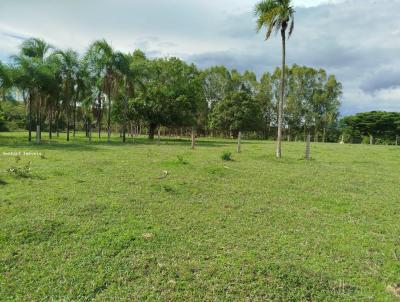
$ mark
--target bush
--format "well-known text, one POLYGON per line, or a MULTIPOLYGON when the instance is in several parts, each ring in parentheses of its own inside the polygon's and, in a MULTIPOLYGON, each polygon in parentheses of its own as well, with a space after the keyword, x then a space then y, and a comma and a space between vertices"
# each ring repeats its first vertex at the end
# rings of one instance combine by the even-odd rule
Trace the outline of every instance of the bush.
MULTIPOLYGON (((31 163, 30 161, 26 164, 21 166, 15 165, 17 166, 12 166, 6 171, 12 175, 20 178, 27 178, 31 176, 31 163)), ((16 163, 18 164, 20 160, 20 157, 16 157, 16 163)))
POLYGON ((224 151, 221 156, 221 159, 225 161, 232 161, 232 153, 228 151, 224 151))

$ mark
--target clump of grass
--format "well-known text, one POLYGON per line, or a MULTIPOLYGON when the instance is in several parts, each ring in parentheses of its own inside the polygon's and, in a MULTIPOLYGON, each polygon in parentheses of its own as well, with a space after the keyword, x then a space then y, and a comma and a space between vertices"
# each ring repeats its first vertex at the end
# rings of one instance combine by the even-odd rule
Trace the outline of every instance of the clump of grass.
POLYGON ((225 161, 230 161, 234 160, 232 158, 232 153, 228 151, 224 151, 221 156, 221 159, 225 161))
POLYGON ((24 165, 21 166, 17 164, 21 161, 20 157, 16 157, 16 164, 18 165, 12 166, 8 169, 7 170, 8 173, 16 177, 21 178, 27 178, 31 177, 31 163, 30 161, 24 165))
POLYGON ((188 163, 184 158, 183 156, 179 155, 177 155, 178 162, 181 164, 185 165, 189 164, 188 163))

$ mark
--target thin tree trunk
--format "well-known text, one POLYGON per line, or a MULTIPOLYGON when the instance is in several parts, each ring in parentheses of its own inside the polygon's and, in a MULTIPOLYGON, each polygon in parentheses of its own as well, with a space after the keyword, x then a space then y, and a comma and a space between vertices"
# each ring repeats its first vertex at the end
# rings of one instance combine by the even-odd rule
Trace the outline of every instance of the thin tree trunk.
POLYGON ((37 124, 36 127, 36 143, 40 143, 40 125, 37 124))
POLYGON ((60 114, 58 110, 56 118, 56 134, 58 138, 59 136, 59 116, 60 114))
POLYGON ((238 142, 237 149, 237 153, 241 153, 241 131, 239 131, 238 134, 238 142))
POLYGON ((279 104, 278 113, 278 125, 277 142, 276 155, 277 159, 282 157, 282 138, 283 116, 283 107, 284 103, 285 85, 285 76, 286 54, 286 28, 282 28, 281 32, 282 44, 282 63, 281 90, 281 96, 279 104))
POLYGON ((151 140, 155 139, 154 138, 155 132, 156 126, 157 128, 156 124, 150 124, 149 126, 148 137, 151 140))
POLYGON ((108 98, 108 142, 110 142, 111 130, 111 89, 109 89, 108 98))
POLYGON ((39 143, 41 139, 41 138, 40 131, 41 133, 40 124, 40 111, 41 103, 40 99, 42 98, 39 98, 39 102, 36 112, 37 110, 36 123, 36 142, 39 143))
POLYGON ((369 136, 370 140, 370 145, 373 145, 374 139, 373 141, 373 136, 371 135, 369 136))
POLYGON ((311 134, 309 133, 307 134, 306 147, 305 158, 306 160, 310 160, 310 154, 311 150, 310 146, 311 142, 311 134))
POLYGON ((74 105, 73 120, 73 137, 75 140, 76 132, 76 100, 74 100, 74 105))
POLYGON ((51 108, 50 107, 49 118, 49 138, 51 141, 52 137, 52 115, 53 113, 51 108))
POLYGON ((68 111, 69 111, 67 108, 67 141, 71 140, 70 139, 70 115, 68 111))
POLYGON ((122 138, 124 144, 126 141, 126 124, 124 123, 122 131, 122 138))
POLYGON ((126 140, 127 122, 127 118, 128 102, 127 98, 128 93, 127 80, 125 75, 124 80, 125 91, 124 102, 124 113, 123 118, 124 116, 123 125, 123 130, 122 128, 123 136, 123 141, 125 144, 126 140))
POLYGON ((85 115, 85 137, 88 137, 89 135, 89 130, 88 126, 89 127, 88 123, 88 119, 85 115))
POLYGON ((158 130, 158 134, 157 145, 160 145, 160 135, 161 129, 159 126, 158 130))
POLYGON ((28 121, 29 125, 28 123, 29 138, 28 139, 30 143, 32 140, 32 97, 30 92, 29 94, 29 106, 28 121))
POLYGON ((100 140, 101 136, 101 125, 102 111, 102 107, 101 94, 99 91, 98 98, 98 122, 97 120, 98 128, 98 140, 100 140))
POLYGON ((194 127, 192 127, 191 132, 191 149, 195 149, 195 131, 194 127))
POLYGON ((92 124, 91 123, 89 124, 88 122, 88 132, 89 142, 91 142, 92 138, 92 124))

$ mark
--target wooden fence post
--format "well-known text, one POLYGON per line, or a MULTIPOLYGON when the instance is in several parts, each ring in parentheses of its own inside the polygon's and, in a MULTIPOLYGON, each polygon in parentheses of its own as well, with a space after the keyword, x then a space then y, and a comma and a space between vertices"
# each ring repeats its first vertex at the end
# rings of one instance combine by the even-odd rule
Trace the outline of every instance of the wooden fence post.
POLYGON ((238 136, 238 142, 237 149, 237 153, 241 153, 241 131, 239 131, 238 136))

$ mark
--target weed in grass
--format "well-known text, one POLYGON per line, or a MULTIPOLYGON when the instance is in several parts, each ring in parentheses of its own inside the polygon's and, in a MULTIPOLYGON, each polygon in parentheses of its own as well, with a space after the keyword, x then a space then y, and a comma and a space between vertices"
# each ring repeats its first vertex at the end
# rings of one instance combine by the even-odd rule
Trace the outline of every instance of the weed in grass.
POLYGON ((221 156, 221 159, 225 161, 230 161, 234 160, 232 158, 232 153, 228 151, 224 151, 221 156))
MULTIPOLYGON (((7 170, 8 173, 18 178, 28 178, 32 176, 31 171, 31 163, 30 161, 23 165, 18 165, 12 166, 9 168, 7 170)), ((16 159, 16 164, 18 164, 20 160, 20 159, 18 156, 16 159)))
POLYGON ((178 163, 185 165, 189 164, 187 163, 189 162, 185 160, 183 156, 179 155, 177 155, 178 163))

